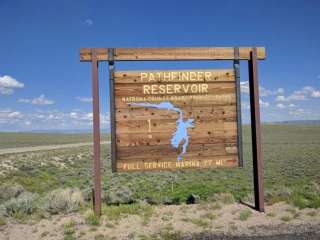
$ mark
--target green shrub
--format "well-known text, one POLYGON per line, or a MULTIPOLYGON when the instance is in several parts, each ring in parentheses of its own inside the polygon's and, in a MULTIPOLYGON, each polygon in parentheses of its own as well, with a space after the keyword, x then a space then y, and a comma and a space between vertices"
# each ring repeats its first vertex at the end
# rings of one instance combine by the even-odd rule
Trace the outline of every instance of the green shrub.
POLYGON ((154 210, 153 206, 146 203, 134 203, 132 204, 125 204, 117 206, 104 206, 103 209, 103 214, 105 214, 108 219, 109 220, 113 221, 114 220, 116 221, 120 219, 129 215, 137 215, 141 217, 145 220, 147 220, 153 215, 154 211, 154 210))
POLYGON ((49 235, 49 232, 47 231, 45 231, 41 233, 40 237, 43 238, 44 238, 49 235))
POLYGON ((109 191, 105 194, 104 199, 107 204, 126 204, 133 203, 134 201, 133 193, 128 187, 124 186, 116 189, 113 189, 109 191))
POLYGON ((4 205, 0 205, 0 217, 2 217, 6 215, 6 209, 4 205))
POLYGON ((216 215, 215 215, 212 213, 209 212, 205 214, 200 217, 206 218, 210 220, 212 220, 216 219, 216 215))
POLYGON ((74 220, 70 220, 70 221, 64 224, 64 240, 76 240, 75 233, 75 222, 74 220))
POLYGON ((108 237, 102 234, 99 234, 95 236, 94 239, 95 240, 106 240, 110 238, 106 238, 108 237))
POLYGON ((27 192, 20 194, 17 198, 13 198, 6 202, 5 202, 4 206, 5 210, 5 214, 8 216, 19 218, 25 215, 29 215, 35 212, 37 208, 37 202, 38 196, 35 194, 27 192))
POLYGON ((86 189, 82 189, 82 193, 84 201, 87 201, 88 202, 92 200, 92 195, 93 193, 91 188, 84 188, 86 189))
POLYGON ((309 201, 303 196, 299 194, 295 194, 292 198, 291 202, 292 202, 294 206, 298 207, 300 209, 306 208, 309 204, 309 201))
POLYGON ((229 193, 218 193, 213 196, 213 200, 218 201, 225 204, 233 204, 235 202, 235 198, 234 198, 233 194, 229 193))
POLYGON ((205 220, 201 219, 197 219, 197 218, 195 219, 190 219, 190 222, 198 226, 203 228, 207 228, 209 225, 209 223, 205 220))
POLYGON ((167 212, 163 213, 163 216, 161 218, 162 221, 171 221, 173 217, 173 213, 169 211, 170 212, 167 212))
POLYGON ((269 217, 275 217, 276 215, 276 213, 272 212, 265 214, 269 217))
POLYGON ((255 200, 254 199, 254 194, 251 192, 245 195, 245 196, 241 198, 241 202, 249 203, 250 204, 254 204, 255 200))
POLYGON ((283 201, 288 202, 290 201, 293 193, 293 190, 290 188, 285 186, 281 186, 275 189, 267 189, 265 193, 265 199, 267 203, 272 204, 283 201))
POLYGON ((285 211, 292 214, 293 215, 295 215, 297 212, 298 211, 294 208, 288 207, 290 208, 286 208, 285 211))
POLYGON ((83 199, 82 192, 76 189, 57 189, 53 191, 48 193, 44 199, 43 206, 43 210, 44 210, 52 214, 56 214, 61 212, 68 213, 78 210, 83 204, 84 200, 83 199))
POLYGON ((307 215, 313 217, 317 215, 317 212, 315 211, 310 211, 312 212, 308 212, 307 215))
POLYGON ((209 208, 209 209, 214 210, 218 210, 222 208, 221 204, 217 203, 214 203, 210 205, 209 208))
POLYGON ((292 218, 291 217, 286 215, 287 216, 282 216, 281 219, 282 221, 287 222, 291 221, 292 218))
POLYGON ((265 198, 267 203, 271 204, 282 201, 292 204, 297 207, 301 209, 309 207, 310 208, 320 208, 320 187, 316 182, 311 182, 308 184, 298 185, 293 188, 290 188, 285 186, 281 186, 275 189, 270 189, 266 191, 265 198))
POLYGON ((320 191, 320 186, 317 182, 313 181, 311 182, 309 183, 311 184, 306 184, 304 188, 304 190, 308 191, 306 192, 315 193, 319 193, 320 191))
POLYGON ((168 196, 164 196, 162 200, 162 203, 166 205, 170 205, 174 204, 174 202, 172 198, 168 196))
POLYGON ((5 184, 0 186, 0 202, 3 202, 9 200, 9 199, 18 197, 23 191, 24 193, 24 189, 21 185, 17 184, 12 184, 14 185, 9 184, 5 184))
POLYGON ((149 239, 156 240, 176 240, 183 239, 183 236, 181 232, 172 230, 164 229, 157 234, 151 235, 149 239))
POLYGON ((86 213, 85 216, 85 222, 90 225, 98 226, 100 225, 100 221, 99 217, 96 216, 93 211, 90 211, 86 213))
POLYGON ((156 198, 153 196, 145 196, 143 200, 144 201, 148 203, 149 204, 153 205, 160 204, 160 200, 156 198))
POLYGON ((239 216, 239 220, 244 221, 246 221, 252 214, 252 212, 247 210, 243 210, 245 211, 241 211, 239 216))
POLYGON ((290 202, 291 203, 295 206, 301 209, 306 208, 319 208, 320 206, 320 188, 318 184, 314 182, 309 183, 311 184, 307 184, 300 186, 296 190, 292 195, 290 202))
POLYGON ((2 218, 0 216, 0 226, 6 225, 6 221, 2 218))

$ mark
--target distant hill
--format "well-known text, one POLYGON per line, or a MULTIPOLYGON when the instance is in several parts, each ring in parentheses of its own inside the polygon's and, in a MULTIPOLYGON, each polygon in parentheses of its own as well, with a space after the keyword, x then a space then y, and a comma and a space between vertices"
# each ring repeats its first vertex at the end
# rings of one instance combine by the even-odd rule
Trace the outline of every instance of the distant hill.
MULTIPOLYGON (((54 130, 32 130, 27 132, 36 133, 55 133, 76 134, 80 134, 91 133, 94 131, 91 129, 65 129, 61 130, 58 129, 54 130)), ((104 133, 108 133, 110 132, 109 129, 101 129, 101 132, 104 133)))
POLYGON ((286 121, 272 122, 268 122, 264 124, 285 124, 296 125, 294 124, 300 125, 298 124, 307 125, 316 125, 320 124, 320 120, 289 120, 291 121, 286 121))

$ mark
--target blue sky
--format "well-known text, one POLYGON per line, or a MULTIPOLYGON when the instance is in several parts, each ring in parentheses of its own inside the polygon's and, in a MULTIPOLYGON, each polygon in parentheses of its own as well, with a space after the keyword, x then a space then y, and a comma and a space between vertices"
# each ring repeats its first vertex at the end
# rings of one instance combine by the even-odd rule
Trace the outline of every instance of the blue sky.
MULTIPOLYGON (((259 62, 262 121, 272 121, 307 119, 320 119, 320 29, 318 25, 320 21, 320 2, 316 0, 284 1, 200 1, 174 1, 170 0, 148 1, 57 0, 53 1, 37 0, 0 0, 0 130, 69 129, 87 129, 91 128, 92 108, 90 101, 91 93, 91 70, 90 63, 79 63, 79 48, 84 47, 155 47, 198 46, 265 46, 267 50, 267 60, 259 62)), ((119 69, 130 69, 218 67, 232 66, 231 62, 171 63, 123 63, 115 66, 119 69)), ((101 116, 103 126, 107 128, 109 107, 107 71, 106 64, 101 64, 100 75, 101 116)), ((241 62, 241 69, 243 117, 246 123, 249 118, 247 83, 247 62, 241 62)))

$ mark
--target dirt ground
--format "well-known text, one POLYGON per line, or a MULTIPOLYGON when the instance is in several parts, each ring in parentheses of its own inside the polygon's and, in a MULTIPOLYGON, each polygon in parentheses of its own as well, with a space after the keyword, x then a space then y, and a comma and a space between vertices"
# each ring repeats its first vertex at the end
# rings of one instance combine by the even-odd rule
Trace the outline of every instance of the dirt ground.
MULTIPOLYGON (((91 145, 94 143, 90 142, 86 142, 88 143, 72 143, 68 144, 50 145, 41 146, 29 147, 24 147, 12 148, 0 149, 0 155, 16 153, 20 153, 37 151, 52 150, 60 149, 65 148, 71 148, 85 146, 91 145)), ((110 144, 110 141, 102 141, 101 144, 110 144)))
POLYGON ((5 225, 0 227, 0 240, 7 240, 66 239, 159 239, 163 239, 161 233, 178 233, 184 239, 278 239, 319 239, 320 233, 320 214, 319 210, 313 209, 306 209, 300 210, 284 203, 275 204, 271 206, 266 206, 266 213, 260 213, 242 204, 237 203, 228 205, 219 206, 208 203, 204 204, 160 206, 155 208, 153 215, 148 219, 144 219, 136 215, 131 215, 124 217, 117 221, 110 221, 107 216, 102 216, 100 225, 95 226, 86 223, 84 215, 79 213, 66 215, 58 215, 54 216, 49 219, 43 219, 39 221, 32 221, 22 224, 15 221, 11 220, 5 225), (74 228, 73 238, 66 238, 66 225, 72 221, 74 228))

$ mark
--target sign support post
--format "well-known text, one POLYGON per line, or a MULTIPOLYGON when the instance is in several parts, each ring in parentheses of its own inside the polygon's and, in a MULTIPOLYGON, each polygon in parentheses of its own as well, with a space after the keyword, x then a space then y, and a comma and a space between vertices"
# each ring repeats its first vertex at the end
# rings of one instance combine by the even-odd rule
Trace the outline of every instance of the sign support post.
POLYGON ((236 87, 237 107, 237 135, 238 155, 238 159, 239 159, 238 163, 239 167, 243 167, 243 156, 242 137, 242 126, 241 107, 241 95, 240 76, 240 58, 239 47, 235 47, 234 50, 234 60, 233 65, 235 73, 236 87))
POLYGON ((110 121, 111 135, 111 140, 112 138, 111 145, 111 153, 112 171, 115 172, 117 171, 116 166, 116 133, 115 114, 115 105, 114 86, 114 49, 109 47, 108 51, 108 55, 109 73, 109 78, 110 98, 110 117, 111 123, 110 121))
POLYGON ((249 82, 250 94, 251 124, 252 146, 253 168, 255 205, 256 209, 261 212, 264 212, 264 201, 263 166, 261 151, 260 113, 259 100, 259 85, 258 80, 257 57, 257 51, 254 47, 250 54, 250 58, 248 62, 249 68, 249 82))
POLYGON ((95 49, 92 49, 92 82, 93 104, 93 136, 94 144, 93 148, 94 148, 93 154, 94 160, 94 167, 93 171, 94 177, 94 198, 93 196, 94 211, 97 216, 101 216, 101 170, 100 147, 100 124, 99 101, 99 93, 98 70, 98 64, 97 57, 95 49))

